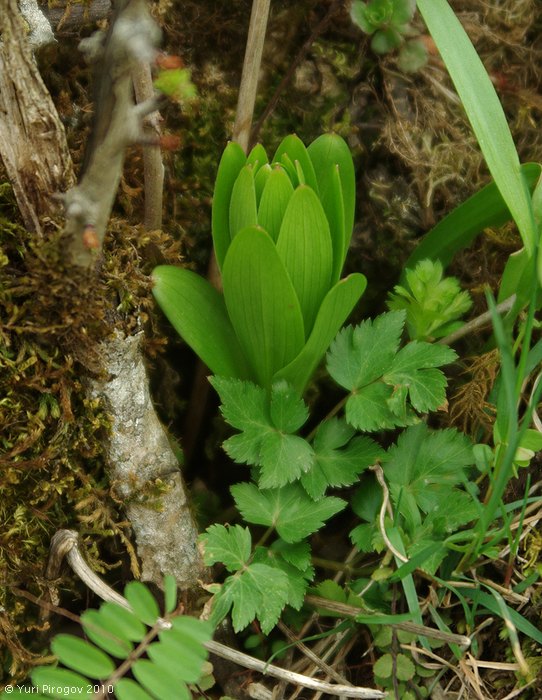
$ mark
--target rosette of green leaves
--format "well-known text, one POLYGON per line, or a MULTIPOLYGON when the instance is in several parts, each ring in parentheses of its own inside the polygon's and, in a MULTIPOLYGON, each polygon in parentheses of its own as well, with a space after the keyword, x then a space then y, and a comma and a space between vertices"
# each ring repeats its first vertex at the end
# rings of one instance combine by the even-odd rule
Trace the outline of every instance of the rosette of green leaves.
POLYGON ((301 393, 331 342, 364 291, 367 279, 359 273, 340 279, 353 228, 355 199, 355 175, 350 151, 342 138, 329 134, 317 138, 308 148, 294 134, 285 138, 269 163, 264 147, 257 145, 247 157, 238 144, 230 142, 223 153, 216 178, 212 216, 213 243, 217 262, 222 274, 223 295, 193 272, 179 267, 160 266, 153 271, 155 297, 171 323, 214 374, 251 380, 266 388, 278 379, 285 379, 301 393))
POLYGON ((427 60, 427 53, 422 41, 407 39, 417 33, 410 24, 416 10, 416 0, 371 0, 367 3, 360 0, 353 0, 350 13, 352 21, 365 33, 372 36, 371 43, 371 49, 378 54, 386 54, 396 49, 400 49, 398 59, 399 67, 406 72, 414 72, 423 66, 427 60))

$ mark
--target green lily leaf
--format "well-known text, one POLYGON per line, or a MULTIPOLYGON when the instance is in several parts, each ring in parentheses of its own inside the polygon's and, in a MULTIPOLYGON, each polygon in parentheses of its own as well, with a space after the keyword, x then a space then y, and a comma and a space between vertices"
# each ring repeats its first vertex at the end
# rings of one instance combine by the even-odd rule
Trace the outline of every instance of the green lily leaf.
POLYGON ((257 172, 254 178, 256 197, 258 206, 259 206, 261 199, 262 194, 268 179, 273 169, 269 164, 264 164, 257 172))
MULTIPOLYGON (((304 327, 300 306, 294 288, 273 241, 263 229, 256 227, 249 227, 236 234, 224 262, 223 275, 224 296, 230 319, 259 385, 269 388, 273 375, 292 360, 300 351, 304 343, 304 327)), ((205 318, 205 326, 210 322, 205 318)))
POLYGON ((172 266, 157 266, 153 272, 154 287, 152 292, 163 311, 178 333, 199 356, 214 374, 228 377, 249 378, 248 367, 234 330, 229 320, 222 295, 205 280, 192 271, 172 266))
POLYGON ((291 197, 285 212, 276 245, 277 251, 288 273, 300 303, 307 335, 310 333, 320 305, 331 284, 331 278, 333 263, 333 254, 328 221, 318 197, 310 187, 300 185, 291 197))
POLYGON ((247 164, 241 170, 234 184, 231 195, 229 214, 229 223, 230 235, 232 240, 241 229, 258 224, 257 213, 257 208, 253 166, 247 164))
POLYGON ((222 268, 223 261, 231 240, 229 225, 229 215, 231 194, 235 181, 246 161, 246 156, 240 145, 231 141, 226 147, 221 158, 216 178, 212 208, 212 231, 213 243, 218 266, 222 268))
MULTIPOLYGON (((342 190, 342 202, 344 209, 344 225, 343 258, 340 264, 341 268, 349 246, 354 224, 356 193, 355 172, 351 154, 346 142, 338 134, 324 134, 311 143, 307 150, 317 175, 319 190, 326 214, 333 208, 338 206, 337 200, 328 206, 327 202, 336 198, 336 186, 333 182, 335 175, 330 166, 338 165, 338 171, 340 178, 342 190)), ((334 226, 335 216, 330 222, 330 226, 334 226)))
POLYGON ((418 0, 418 8, 440 53, 464 107, 489 169, 517 225, 528 254, 532 255, 535 248, 537 233, 531 201, 525 182, 521 175, 519 159, 504 112, 488 73, 461 24, 446 0, 418 0))
POLYGON ((280 158, 280 161, 273 161, 273 165, 282 166, 287 173, 291 181, 294 188, 295 188, 304 183, 299 181, 298 171, 294 163, 291 159, 287 153, 283 153, 280 158))
POLYGON ((256 173, 264 166, 268 163, 268 158, 265 149, 262 144, 258 143, 253 147, 248 156, 246 162, 254 167, 254 172, 256 173))
POLYGON ((284 379, 293 386, 301 394, 310 378, 322 359, 330 344, 362 295, 365 290, 367 283, 365 276, 359 273, 355 273, 338 282, 327 294, 321 305, 312 331, 307 342, 297 357, 275 375, 274 380, 284 379))
MULTIPOLYGON (((405 263, 404 269, 413 269, 419 261, 427 258, 441 260, 444 267, 448 265, 458 251, 468 246, 480 232, 489 227, 497 227, 503 225, 511 219, 511 214, 495 183, 493 181, 457 207, 426 234, 405 263)), ((541 165, 536 163, 528 163, 521 166, 521 172, 531 192, 541 174, 541 165)))
POLYGON ((262 193, 258 211, 258 222, 269 234, 274 241, 277 240, 284 215, 289 202, 294 192, 290 179, 284 170, 280 167, 275 167, 268 176, 262 193))
POLYGON ((287 155, 289 160, 294 164, 298 162, 304 177, 304 183, 298 184, 305 184, 312 188, 319 195, 318 183, 313 164, 306 148, 302 141, 296 135, 292 134, 284 138, 277 150, 272 161, 282 162, 283 156, 287 155))

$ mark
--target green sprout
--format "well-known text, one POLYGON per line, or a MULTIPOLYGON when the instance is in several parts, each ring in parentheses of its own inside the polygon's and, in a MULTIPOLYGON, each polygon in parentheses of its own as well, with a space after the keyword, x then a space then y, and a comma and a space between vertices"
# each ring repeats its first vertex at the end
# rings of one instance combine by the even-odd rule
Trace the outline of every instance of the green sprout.
POLYGON ((228 144, 220 161, 215 187, 212 216, 212 232, 216 259, 222 274, 223 295, 193 271, 171 266, 160 266, 153 271, 155 298, 174 327, 215 375, 251 380, 268 390, 276 380, 286 380, 301 393, 339 330, 364 291, 367 279, 359 273, 340 279, 353 228, 355 199, 355 178, 353 162, 347 145, 340 136, 328 134, 317 138, 307 149, 295 134, 284 138, 269 164, 265 149, 258 144, 247 157, 237 143, 228 144))
POLYGON ((353 0, 350 15, 352 20, 363 32, 372 37, 371 48, 376 54, 387 54, 399 48, 398 65, 404 72, 415 72, 425 65, 427 61, 427 50, 421 41, 411 38, 416 33, 410 24, 416 9, 416 0, 372 0, 367 3, 360 0, 353 0))

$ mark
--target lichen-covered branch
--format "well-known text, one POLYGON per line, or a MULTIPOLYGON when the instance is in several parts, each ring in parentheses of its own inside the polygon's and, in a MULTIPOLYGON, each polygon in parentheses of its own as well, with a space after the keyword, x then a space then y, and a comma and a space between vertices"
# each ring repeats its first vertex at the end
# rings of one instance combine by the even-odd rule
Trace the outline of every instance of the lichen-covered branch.
POLYGON ((114 419, 106 444, 112 487, 124 504, 133 529, 142 566, 142 579, 160 584, 165 573, 173 574, 181 588, 192 588, 202 576, 204 568, 197 545, 197 531, 187 498, 178 463, 164 430, 158 420, 150 397, 146 372, 140 348, 142 336, 120 337, 102 344, 104 366, 110 375, 107 379, 92 382, 91 393, 101 399, 114 419))

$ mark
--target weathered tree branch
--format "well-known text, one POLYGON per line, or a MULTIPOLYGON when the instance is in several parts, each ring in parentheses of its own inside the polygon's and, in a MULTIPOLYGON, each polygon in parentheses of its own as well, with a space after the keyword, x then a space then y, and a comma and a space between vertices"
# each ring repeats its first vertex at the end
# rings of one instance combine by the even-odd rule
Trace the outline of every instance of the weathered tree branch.
POLYGON ((110 376, 106 379, 92 381, 91 394, 103 400, 114 421, 106 442, 110 482, 124 504, 135 535, 138 554, 142 563, 142 579, 160 584, 165 573, 173 574, 182 589, 193 588, 203 575, 203 563, 196 545, 198 534, 177 461, 163 428, 156 415, 148 389, 148 380, 140 348, 142 334, 125 338, 119 337, 102 343, 104 365, 110 376))
POLYGON ((132 73, 140 61, 151 62, 156 54, 155 46, 160 34, 158 28, 150 16, 144 0, 121 0, 118 5, 108 33, 103 44, 100 35, 95 35, 84 43, 83 49, 96 64, 98 80, 96 87, 94 123, 80 183, 65 194, 66 218, 67 256, 73 264, 87 268, 93 265, 101 248, 122 172, 126 147, 143 139, 142 117, 156 109, 156 103, 135 106, 133 98, 132 73))
MULTIPOLYGON (((197 548, 197 531, 190 509, 176 458, 152 405, 140 345, 140 336, 126 338, 118 335, 102 341, 98 353, 101 359, 100 377, 89 381, 89 394, 102 400, 110 412, 112 429, 104 439, 104 449, 108 458, 110 481, 124 504, 133 528, 144 579, 160 584, 165 573, 174 574, 181 588, 194 589, 205 570, 197 548)), ((91 279, 105 233, 122 171, 125 147, 143 136, 143 118, 157 108, 153 97, 137 105, 133 101, 132 74, 135 66, 152 61, 160 32, 150 16, 144 0, 119 0, 105 42, 97 35, 85 44, 97 63, 99 80, 96 92, 95 122, 90 146, 80 182, 63 196, 66 206, 66 261, 88 272, 91 279)), ((42 217, 53 214, 53 195, 73 185, 74 179, 64 131, 55 108, 38 72, 33 54, 29 48, 16 0, 0 0, 0 149, 26 225, 31 230, 40 231, 42 217)))
POLYGON ((52 195, 63 192, 73 185, 75 180, 64 129, 51 98, 38 70, 28 41, 22 40, 26 32, 16 0, 0 0, 0 154, 9 177, 27 230, 42 233, 42 218, 58 216, 58 204, 52 195))

